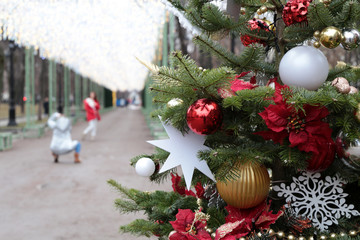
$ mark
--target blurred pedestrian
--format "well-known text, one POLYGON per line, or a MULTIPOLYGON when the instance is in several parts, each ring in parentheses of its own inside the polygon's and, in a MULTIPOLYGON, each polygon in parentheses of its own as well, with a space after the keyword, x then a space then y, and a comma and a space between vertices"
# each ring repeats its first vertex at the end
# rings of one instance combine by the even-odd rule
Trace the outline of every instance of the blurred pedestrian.
POLYGON ((135 91, 130 92, 128 99, 129 97, 129 109, 136 110, 141 109, 141 98, 138 92, 138 91, 133 90, 135 91))
POLYGON ((66 154, 70 152, 75 151, 74 156, 74 163, 80 163, 79 154, 80 154, 81 146, 80 141, 72 140, 71 135, 71 123, 70 119, 64 116, 62 108, 60 105, 57 112, 51 115, 47 122, 49 127, 53 130, 53 136, 51 141, 50 148, 54 157, 54 162, 57 163, 60 155, 66 154))
POLYGON ((84 100, 84 106, 86 113, 86 118, 88 122, 88 127, 84 130, 82 139, 85 139, 86 135, 90 132, 91 138, 91 140, 94 140, 96 136, 97 126, 97 122, 101 119, 100 116, 99 112, 100 108, 100 105, 97 99, 96 94, 95 92, 90 92, 90 93, 89 97, 84 100))

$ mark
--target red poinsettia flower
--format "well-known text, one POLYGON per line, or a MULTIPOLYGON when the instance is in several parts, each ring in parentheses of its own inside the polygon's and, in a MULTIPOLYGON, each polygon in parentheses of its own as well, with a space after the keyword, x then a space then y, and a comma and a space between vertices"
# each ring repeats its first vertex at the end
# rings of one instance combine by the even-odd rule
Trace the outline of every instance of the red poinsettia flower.
MULTIPOLYGON (((291 92, 290 88, 286 85, 282 85, 277 82, 277 77, 273 77, 275 78, 270 79, 267 84, 266 86, 268 86, 274 88, 275 90, 274 97, 273 95, 272 99, 276 104, 279 103, 286 102, 287 99, 283 96, 282 92, 283 90, 287 90, 287 91, 291 92)), ((269 100, 271 100, 270 98, 269 100)))
POLYGON ((307 170, 310 171, 320 171, 324 170, 330 166, 333 163, 336 150, 336 143, 331 142, 329 143, 325 143, 321 145, 318 146, 318 153, 313 153, 311 157, 306 161, 308 162, 307 166, 307 170))
MULTIPOLYGON (((264 29, 264 30, 269 32, 268 25, 267 23, 261 20, 257 19, 253 19, 248 21, 248 28, 253 31, 255 32, 259 32, 260 29, 264 29)), ((259 43, 264 45, 265 47, 266 43, 266 42, 258 38, 247 35, 241 35, 240 39, 241 39, 242 44, 245 46, 247 46, 254 43, 259 43)))
POLYGON ((212 240, 210 235, 205 229, 207 224, 205 219, 196 219, 196 213, 189 209, 179 209, 178 213, 177 213, 175 221, 170 221, 170 223, 176 232, 169 237, 169 240, 212 240))
POLYGON ((277 214, 273 214, 272 211, 269 211, 271 203, 267 205, 265 201, 263 203, 253 208, 247 209, 240 209, 233 207, 229 205, 225 207, 228 212, 229 213, 225 219, 226 223, 218 228, 216 232, 215 240, 235 240, 244 236, 248 235, 251 231, 258 230, 268 229, 271 224, 275 223, 278 218, 284 213, 281 209, 277 214))
POLYGON ((237 79, 231 82, 231 90, 235 92, 238 91, 240 91, 246 89, 252 89, 256 87, 252 83, 248 82, 245 81, 240 79, 237 79))
POLYGON ((255 133, 255 134, 260 135, 267 140, 272 140, 277 143, 283 144, 284 139, 288 138, 291 147, 297 147, 299 150, 307 152, 319 153, 319 146, 328 143, 333 143, 331 136, 332 131, 328 123, 322 121, 329 113, 326 107, 314 106, 307 104, 303 106, 304 111, 296 109, 285 101, 281 92, 286 87, 282 86, 282 89, 276 88, 274 99, 275 105, 269 105, 264 111, 259 114, 264 120, 269 130, 255 133))
POLYGON ((198 198, 203 198, 204 196, 205 190, 203 186, 199 181, 195 186, 196 196, 198 198))
POLYGON ((218 91, 219 95, 223 98, 231 97, 237 95, 235 94, 238 90, 239 91, 247 89, 252 89, 257 87, 256 82, 256 77, 254 76, 251 77, 250 82, 245 81, 242 79, 241 78, 246 75, 250 73, 250 71, 246 72, 242 72, 241 74, 235 76, 234 79, 235 80, 230 81, 230 89, 226 88, 219 88, 218 91))
POLYGON ((184 186, 180 184, 181 182, 181 177, 177 174, 171 174, 172 178, 171 177, 173 191, 178 193, 181 195, 186 196, 184 195, 200 198, 204 197, 203 196, 205 191, 201 183, 199 181, 195 186, 196 194, 191 190, 187 190, 184 186))

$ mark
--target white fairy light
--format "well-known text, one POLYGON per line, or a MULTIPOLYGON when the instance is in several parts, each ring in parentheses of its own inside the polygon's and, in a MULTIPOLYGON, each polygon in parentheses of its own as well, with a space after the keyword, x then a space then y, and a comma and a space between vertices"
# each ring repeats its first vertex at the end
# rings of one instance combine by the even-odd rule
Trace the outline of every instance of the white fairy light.
POLYGON ((59 62, 63 62, 74 70, 100 84, 114 90, 142 90, 148 70, 136 60, 135 56, 149 62, 153 60, 158 42, 159 30, 164 19, 164 5, 158 0, 137 1, 119 0, 30 0, 1 0, 0 5, 0 25, 3 29, 2 39, 11 39, 21 46, 33 46, 39 50, 41 57, 51 58, 59 62))

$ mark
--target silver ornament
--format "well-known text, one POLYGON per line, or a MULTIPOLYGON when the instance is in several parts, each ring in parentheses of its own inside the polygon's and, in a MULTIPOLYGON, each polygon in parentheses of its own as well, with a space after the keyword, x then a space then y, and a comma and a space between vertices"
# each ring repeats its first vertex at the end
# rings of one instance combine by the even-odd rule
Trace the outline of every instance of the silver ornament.
POLYGON ((183 102, 184 101, 178 98, 173 98, 175 99, 171 99, 167 104, 167 107, 170 108, 178 106, 182 104, 183 102))
POLYGON ((205 188, 204 197, 209 199, 208 206, 209 207, 221 208, 226 206, 226 204, 224 200, 221 197, 216 188, 216 185, 214 184, 210 184, 212 185, 207 185, 205 188))
POLYGON ((358 172, 360 171, 360 139, 356 139, 354 142, 350 143, 346 140, 346 138, 342 132, 337 136, 336 142, 337 144, 342 147, 342 149, 341 153, 338 153, 339 157, 340 157, 342 162, 349 168, 358 172))
POLYGON ((360 140, 357 140, 349 146, 344 152, 344 156, 342 159, 343 163, 350 168, 357 171, 360 171, 360 140))
POLYGON ((342 47, 346 50, 350 50, 354 49, 358 47, 360 43, 360 34, 358 30, 353 29, 351 30, 345 31, 343 32, 344 40, 341 44, 342 47))

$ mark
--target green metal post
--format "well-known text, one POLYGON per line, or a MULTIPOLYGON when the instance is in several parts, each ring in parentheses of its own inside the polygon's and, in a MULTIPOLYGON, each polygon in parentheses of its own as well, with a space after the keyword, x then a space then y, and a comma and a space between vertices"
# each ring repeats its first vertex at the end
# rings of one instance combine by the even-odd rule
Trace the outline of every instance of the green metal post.
POLYGON ((52 82, 53 91, 53 95, 51 101, 53 101, 52 108, 53 106, 52 111, 55 112, 57 111, 57 106, 56 108, 57 104, 57 64, 54 60, 53 62, 53 66, 52 64, 53 69, 52 74, 53 72, 53 79, 52 77, 53 83, 52 82))
POLYGON ((82 88, 83 92, 83 99, 85 99, 88 95, 88 81, 86 77, 84 77, 83 80, 83 90, 82 88))
POLYGON ((80 75, 77 73, 75 73, 75 88, 74 92, 75 104, 75 118, 77 119, 79 117, 80 109, 81 100, 80 91, 80 75))
POLYGON ((31 61, 30 57, 31 53, 29 48, 26 48, 25 51, 25 96, 26 100, 25 104, 26 118, 26 127, 29 127, 30 125, 31 111, 30 99, 31 95, 30 91, 31 73, 31 69, 30 71, 31 65, 31 61))
POLYGON ((84 98, 82 88, 83 90, 83 78, 80 74, 79 77, 79 91, 80 99, 83 100, 84 98))
MULTIPOLYGON (((175 18, 173 14, 171 12, 170 16, 169 25, 169 39, 170 49, 170 53, 173 53, 175 49, 175 34, 174 36, 175 32, 175 18)), ((173 67, 171 62, 170 65, 172 67, 173 67)))
MULTIPOLYGON (((35 105, 36 101, 35 97, 35 64, 34 47, 32 47, 29 49, 30 53, 30 70, 31 88, 31 98, 30 96, 31 102, 31 117, 35 117, 36 115, 35 105)), ((35 121, 34 119, 33 121, 35 121)))
POLYGON ((163 39, 162 56, 162 66, 168 66, 168 25, 169 25, 168 21, 168 17, 167 13, 165 17, 166 17, 163 30, 163 39))
POLYGON ((99 97, 98 92, 98 87, 97 83, 93 82, 92 85, 92 91, 94 91, 97 97, 99 97))
POLYGON ((99 95, 100 103, 101 108, 104 108, 104 87, 100 85, 99 86, 99 93, 100 97, 99 95))
POLYGON ((88 95, 92 90, 92 80, 91 82, 89 78, 87 78, 87 82, 88 88, 87 87, 88 91, 88 95))
POLYGON ((52 101, 53 93, 53 62, 54 61, 50 60, 47 62, 49 63, 48 70, 48 96, 49 112, 49 116, 52 115, 53 111, 52 110, 53 105, 52 101))
POLYGON ((100 105, 102 109, 104 109, 105 103, 105 88, 102 86, 100 86, 99 93, 101 94, 99 94, 100 96, 99 97, 100 101, 100 105))
POLYGON ((66 65, 64 68, 64 97, 63 95, 64 103, 64 114, 67 116, 69 116, 69 84, 70 70, 66 65))
POLYGON ((98 101, 100 101, 100 105, 101 105, 101 101, 102 102, 100 94, 101 94, 100 91, 100 85, 96 84, 96 94, 98 98, 98 101))
POLYGON ((89 78, 87 78, 87 82, 88 86, 87 91, 88 95, 87 93, 88 97, 91 91, 92 85, 91 86, 92 82, 89 78))

